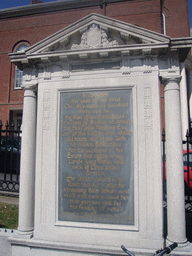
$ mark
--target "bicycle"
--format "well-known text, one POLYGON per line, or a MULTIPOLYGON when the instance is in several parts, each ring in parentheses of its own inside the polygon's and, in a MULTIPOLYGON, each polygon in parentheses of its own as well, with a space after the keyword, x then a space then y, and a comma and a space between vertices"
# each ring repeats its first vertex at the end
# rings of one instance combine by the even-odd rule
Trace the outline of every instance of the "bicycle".
MULTIPOLYGON (((172 244, 171 245, 166 247, 163 249, 157 250, 153 256, 158 255, 158 256, 162 256, 162 255, 171 253, 171 251, 175 249, 178 245, 176 242, 172 244)), ((135 254, 134 254, 128 250, 126 249, 124 245, 121 246, 121 247, 124 252, 125 252, 130 256, 135 256, 135 254)))

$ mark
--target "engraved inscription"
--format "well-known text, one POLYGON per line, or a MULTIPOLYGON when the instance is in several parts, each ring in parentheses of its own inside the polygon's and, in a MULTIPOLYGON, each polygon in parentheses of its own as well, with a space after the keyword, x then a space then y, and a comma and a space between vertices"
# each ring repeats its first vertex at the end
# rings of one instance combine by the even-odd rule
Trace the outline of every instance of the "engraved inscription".
POLYGON ((150 87, 145 87, 144 90, 144 102, 145 118, 144 120, 145 124, 145 129, 147 130, 151 130, 152 128, 152 123, 153 119, 152 112, 152 92, 150 87))
POLYGON ((46 90, 44 91, 43 100, 43 130, 49 130, 50 114, 50 91, 46 90))
POLYGON ((59 168, 59 214, 58 219, 64 221, 73 221, 99 223, 130 225, 134 225, 134 204, 133 181, 133 146, 132 103, 132 89, 120 89, 116 90, 66 92, 61 93, 60 123, 59 168))

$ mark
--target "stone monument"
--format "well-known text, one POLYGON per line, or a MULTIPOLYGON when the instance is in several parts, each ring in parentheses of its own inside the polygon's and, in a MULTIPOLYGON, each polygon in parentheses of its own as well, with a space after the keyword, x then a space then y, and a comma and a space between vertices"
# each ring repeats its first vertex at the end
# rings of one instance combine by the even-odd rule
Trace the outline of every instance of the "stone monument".
MULTIPOLYGON (((161 121, 159 87, 161 79, 167 88, 171 87, 176 96, 172 109, 179 106, 177 95, 180 76, 179 62, 182 61, 180 52, 191 44, 190 39, 173 40, 166 36, 96 14, 91 14, 22 52, 9 55, 12 61, 24 71, 23 87, 25 91, 24 106, 21 168, 20 205, 18 235, 10 240, 12 247, 12 255, 38 255, 107 254, 122 254, 121 244, 138 253, 149 253, 163 246, 162 170, 161 153, 161 121)), ((180 207, 178 215, 172 221, 177 233, 173 233, 173 225, 168 231, 168 241, 176 240, 185 246, 187 243, 184 230, 179 228, 183 225, 184 215, 182 186, 178 186, 180 195, 180 207)), ((178 149, 177 165, 181 163, 181 153, 178 149)), ((173 191, 169 191, 169 204, 174 196, 173 191)), ((179 128, 174 136, 180 136, 181 132, 179 128)), ((170 166, 170 172, 183 172, 179 169, 173 171, 170 166)), ((166 119, 170 118, 169 113, 166 119)))

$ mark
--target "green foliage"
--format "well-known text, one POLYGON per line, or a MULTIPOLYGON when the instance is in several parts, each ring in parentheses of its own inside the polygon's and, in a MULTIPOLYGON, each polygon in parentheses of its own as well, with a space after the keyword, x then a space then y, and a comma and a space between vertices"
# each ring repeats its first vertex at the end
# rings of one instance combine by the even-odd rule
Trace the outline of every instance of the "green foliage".
POLYGON ((9 204, 1 203, 0 204, 0 227, 10 229, 17 229, 18 223, 18 206, 9 204))

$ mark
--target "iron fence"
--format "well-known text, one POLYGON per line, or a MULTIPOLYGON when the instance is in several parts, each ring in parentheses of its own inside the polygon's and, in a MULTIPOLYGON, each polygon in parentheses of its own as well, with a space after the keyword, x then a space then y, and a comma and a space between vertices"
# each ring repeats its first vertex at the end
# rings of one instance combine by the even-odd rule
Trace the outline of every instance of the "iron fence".
POLYGON ((184 169, 184 174, 185 186, 186 202, 188 203, 192 203, 192 168, 192 151, 191 147, 192 143, 192 133, 189 129, 186 134, 186 140, 183 141, 183 144, 186 144, 186 149, 183 153, 184 169))
MULTIPOLYGON (((184 150, 183 151, 183 165, 184 177, 185 195, 185 201, 186 205, 188 203, 192 204, 192 148, 191 150, 192 144, 192 133, 191 131, 191 135, 189 131, 187 131, 186 138, 183 142, 186 146, 184 150)), ((165 135, 165 131, 163 130, 162 134, 163 152, 162 160, 163 162, 163 199, 166 200, 166 155, 165 146, 166 142, 165 135)))
MULTIPOLYGON (((186 136, 186 140, 183 141, 183 144, 185 144, 185 150, 183 150, 183 180, 185 187, 185 206, 186 226, 186 234, 188 241, 192 242, 192 235, 191 231, 192 227, 192 148, 191 150, 192 144, 192 129, 187 132, 186 136)), ((164 238, 168 237, 167 236, 167 203, 166 182, 166 149, 165 145, 166 143, 165 132, 163 129, 162 136, 162 141, 163 147, 162 145, 163 151, 162 161, 163 177, 163 199, 164 205, 163 203, 164 224, 163 228, 164 232, 164 238)))
POLYGON ((19 188, 20 168, 20 162, 21 140, 21 132, 20 127, 15 128, 14 130, 14 125, 9 126, 8 121, 4 128, 6 129, 2 129, 2 122, 0 119, 0 174, 0 191, 15 192, 19 192, 19 188))

